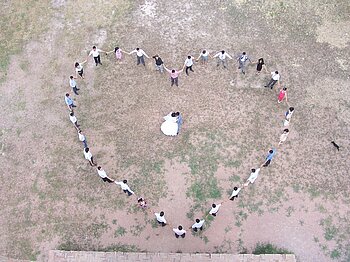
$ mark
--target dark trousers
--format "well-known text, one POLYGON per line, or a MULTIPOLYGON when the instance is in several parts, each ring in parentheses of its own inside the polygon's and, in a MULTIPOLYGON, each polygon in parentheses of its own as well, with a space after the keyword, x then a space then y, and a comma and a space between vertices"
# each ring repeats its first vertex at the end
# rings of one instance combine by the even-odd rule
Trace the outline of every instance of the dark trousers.
POLYGON ((78 95, 79 95, 77 91, 79 90, 75 85, 72 89, 75 94, 78 95))
POLYGON ((113 183, 114 181, 110 179, 107 177, 106 177, 102 179, 104 182, 113 183))
POLYGON ((194 228, 192 229, 196 232, 198 232, 198 229, 201 230, 204 228, 202 227, 198 228, 194 228))
POLYGON ((178 86, 178 77, 174 78, 171 78, 171 85, 172 87, 175 83, 176 86, 178 86))
POLYGON ((271 78, 271 79, 267 85, 264 87, 270 87, 272 90, 273 86, 277 83, 277 80, 275 80, 271 78))
POLYGON ((82 78, 83 76, 83 72, 84 74, 83 69, 80 70, 82 71, 78 71, 78 73, 82 78))
POLYGON ((123 190, 125 194, 126 193, 127 193, 129 197, 130 196, 133 194, 131 192, 127 190, 123 190))
MULTIPOLYGON (((185 233, 180 236, 183 238, 185 238, 185 233)), ((179 238, 179 234, 178 236, 175 232, 175 237, 178 238, 179 238)))
POLYGON ((88 162, 91 164, 89 165, 94 166, 93 156, 92 158, 91 156, 91 161, 88 162))
POLYGON ((94 57, 94 60, 96 64, 96 66, 99 64, 103 65, 102 64, 100 59, 100 55, 96 56, 98 57, 94 57))
POLYGON ((84 148, 87 148, 88 147, 86 139, 83 141, 82 142, 84 146, 84 148))
POLYGON ((185 71, 187 75, 189 75, 188 70, 192 71, 193 72, 194 72, 192 68, 192 64, 191 66, 186 66, 186 70, 185 71))
POLYGON ((234 196, 229 199, 232 201, 239 196, 234 196))
POLYGON ((167 225, 163 222, 159 222, 157 219, 158 224, 159 224, 163 227, 167 225))
POLYGON ((272 160, 267 160, 263 165, 263 167, 266 167, 270 165, 271 161, 272 160))
POLYGON ((137 65, 141 64, 140 63, 144 65, 145 66, 144 56, 139 57, 138 55, 137 58, 137 65))

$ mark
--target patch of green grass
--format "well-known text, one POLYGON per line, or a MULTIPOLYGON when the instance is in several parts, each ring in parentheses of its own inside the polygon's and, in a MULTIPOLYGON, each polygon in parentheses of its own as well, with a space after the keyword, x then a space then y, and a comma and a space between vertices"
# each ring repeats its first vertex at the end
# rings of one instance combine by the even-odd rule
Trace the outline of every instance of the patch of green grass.
POLYGON ((256 255, 265 254, 292 254, 292 252, 286 249, 276 247, 276 246, 270 243, 257 243, 252 253, 256 255))
POLYGON ((125 228, 120 226, 115 230, 114 235, 114 237, 117 237, 125 235, 127 232, 125 228))
POLYGON ((93 223, 86 228, 86 232, 90 235, 91 235, 95 238, 100 238, 104 232, 105 233, 109 228, 109 225, 107 223, 103 222, 99 223, 93 223))
POLYGON ((330 216, 325 219, 323 219, 320 221, 320 225, 323 227, 324 231, 324 238, 328 241, 332 240, 338 234, 338 230, 333 224, 332 217, 330 216))
POLYGON ((240 183, 241 181, 241 177, 237 175, 232 175, 231 177, 230 175, 229 181, 235 183, 240 183))
POLYGON ((333 260, 334 259, 340 258, 341 254, 341 252, 337 249, 335 249, 331 251, 330 256, 333 260))

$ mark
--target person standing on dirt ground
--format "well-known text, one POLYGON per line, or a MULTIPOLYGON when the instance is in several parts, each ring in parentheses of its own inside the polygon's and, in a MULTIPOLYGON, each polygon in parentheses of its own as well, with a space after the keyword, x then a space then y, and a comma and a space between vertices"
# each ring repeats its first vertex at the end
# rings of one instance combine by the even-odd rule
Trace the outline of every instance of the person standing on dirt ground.
POLYGON ((278 71, 273 71, 275 72, 271 72, 271 78, 268 84, 263 87, 271 87, 269 88, 273 89, 273 87, 277 82, 279 87, 280 85, 280 75, 278 71))
POLYGON ((97 169, 98 174, 104 182, 113 183, 114 181, 114 180, 108 177, 106 173, 102 168, 101 166, 98 166, 97 169))
POLYGON ((223 50, 222 51, 214 55, 212 58, 214 58, 218 57, 217 63, 217 67, 219 67, 221 63, 225 69, 226 67, 227 69, 227 62, 226 58, 232 59, 232 57, 227 53, 223 50))
POLYGON ((268 70, 266 66, 263 58, 259 58, 257 62, 256 62, 252 64, 257 64, 256 71, 257 69, 257 74, 260 74, 263 68, 264 68, 264 69, 266 72, 267 74, 268 70))
POLYGON ((173 228, 173 232, 175 233, 175 237, 178 238, 181 236, 183 238, 185 238, 186 232, 180 224, 178 227, 179 228, 173 228))
POLYGON ((179 113, 181 112, 176 112, 175 115, 177 118, 176 122, 178 125, 178 129, 177 134, 179 134, 181 127, 183 123, 183 119, 181 114, 179 113))
POLYGON ((205 221, 204 219, 201 220, 197 218, 191 228, 192 228, 194 232, 198 232, 198 230, 202 230, 201 231, 203 230, 203 225, 205 221))
POLYGON ((106 53, 107 56, 108 54, 114 52, 115 54, 116 59, 117 61, 122 59, 122 53, 127 53, 125 52, 121 49, 119 47, 115 47, 115 49, 107 52, 106 53))
POLYGON ((79 125, 78 125, 76 116, 75 116, 73 111, 71 111, 70 114, 69 119, 70 117, 70 121, 73 123, 74 127, 77 129, 78 133, 80 129, 79 130, 79 125))
POLYGON ((251 173, 248 179, 247 178, 247 182, 244 185, 245 187, 249 185, 250 183, 253 184, 257 178, 259 174, 260 170, 260 168, 256 169, 252 168, 254 169, 251 169, 251 173))
POLYGON ((163 211, 159 212, 161 213, 154 213, 154 214, 156 217, 157 222, 163 227, 166 226, 167 222, 165 218, 165 215, 163 211))
POLYGON ((155 61, 155 65, 156 71, 160 71, 158 72, 162 73, 164 72, 163 62, 161 58, 160 58, 158 54, 156 54, 156 55, 152 57, 155 61))
POLYGON ((240 71, 244 74, 245 74, 245 70, 246 62, 249 60, 250 63, 252 63, 250 58, 247 56, 246 52, 243 52, 237 59, 238 63, 239 61, 239 67, 237 68, 242 70, 240 71))
POLYGON ((283 132, 280 137, 280 141, 278 145, 279 145, 283 144, 286 140, 289 134, 289 129, 284 129, 283 132))
POLYGON ((139 197, 137 200, 139 206, 144 209, 147 208, 147 204, 146 200, 142 197, 139 197))
POLYGON ((90 148, 86 147, 83 152, 84 152, 84 156, 86 160, 88 160, 91 166, 96 166, 96 164, 94 163, 92 154, 89 149, 90 148))
POLYGON ((79 130, 78 132, 78 136, 79 142, 80 140, 83 144, 85 149, 86 148, 88 147, 87 143, 86 138, 83 134, 81 130, 79 130))
POLYGON ((66 93, 65 96, 65 102, 70 111, 73 111, 73 108, 77 106, 75 105, 74 104, 74 103, 69 94, 70 93, 66 93))
POLYGON ((174 69, 170 70, 164 65, 164 69, 169 73, 170 73, 171 79, 170 77, 171 81, 171 87, 175 84, 178 88, 178 77, 181 72, 183 72, 184 67, 183 69, 182 67, 182 69, 178 71, 174 69))
POLYGON ((134 53, 136 53, 137 59, 137 65, 141 64, 140 63, 144 65, 145 66, 144 56, 148 58, 150 57, 142 50, 143 49, 137 48, 136 49, 128 53, 130 55, 134 53))
POLYGON ((193 60, 195 58, 189 55, 186 59, 184 63, 184 67, 186 67, 186 70, 185 71, 187 76, 189 76, 188 70, 192 71, 193 73, 194 71, 192 67, 194 63, 193 60))
POLYGON ((77 62, 75 64, 76 77, 75 78, 79 77, 77 76, 79 75, 81 79, 84 79, 83 73, 84 75, 83 65, 88 61, 86 60, 82 62, 81 63, 77 62))
POLYGON ((69 82, 70 86, 75 94, 78 95, 79 95, 77 91, 80 89, 77 88, 77 84, 76 81, 75 81, 73 76, 70 76, 69 82))
POLYGON ((127 184, 127 180, 125 178, 124 180, 119 182, 115 181, 115 184, 120 185, 122 189, 124 192, 125 193, 129 195, 127 196, 130 196, 134 194, 135 194, 130 188, 127 184))
POLYGON ((234 201, 234 199, 238 197, 238 195, 241 190, 241 188, 239 187, 234 187, 231 195, 229 199, 229 200, 234 201))
POLYGON ((276 149, 275 148, 271 148, 273 149, 270 149, 268 154, 266 158, 264 163, 260 166, 263 167, 268 167, 270 164, 272 160, 276 153, 276 149))
POLYGON ((221 207, 222 203, 218 204, 214 204, 216 203, 212 204, 211 210, 209 211, 209 215, 210 214, 215 217, 216 216, 218 212, 220 207, 221 207))
POLYGON ((208 60, 209 52, 206 51, 208 50, 203 50, 198 57, 196 61, 198 62, 200 58, 201 63, 204 65, 208 64, 208 60))
POLYGON ((289 107, 288 111, 285 113, 285 119, 289 121, 291 118, 294 112, 294 107, 289 107))
POLYGON ((284 87, 280 90, 278 97, 278 103, 280 103, 283 101, 284 97, 288 105, 287 89, 288 88, 284 87))
POLYGON ((89 54, 88 57, 92 55, 94 59, 96 66, 99 64, 102 65, 100 55, 100 53, 107 53, 107 52, 100 49, 96 48, 96 46, 93 46, 92 49, 89 54))

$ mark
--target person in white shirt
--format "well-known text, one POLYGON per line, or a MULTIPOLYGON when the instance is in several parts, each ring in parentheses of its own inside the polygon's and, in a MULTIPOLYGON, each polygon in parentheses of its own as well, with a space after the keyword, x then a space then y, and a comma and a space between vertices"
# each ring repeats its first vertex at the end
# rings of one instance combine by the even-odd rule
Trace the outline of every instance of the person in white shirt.
POLYGON ((86 60, 82 62, 81 63, 77 62, 75 64, 76 77, 77 78, 78 74, 83 80, 84 78, 83 73, 84 75, 83 65, 88 61, 86 60))
POLYGON ((137 48, 136 49, 132 51, 129 53, 127 54, 132 55, 130 54, 136 53, 137 59, 137 65, 141 64, 140 63, 144 65, 145 66, 144 56, 148 58, 150 57, 142 50, 143 49, 137 48))
POLYGON ((185 237, 186 232, 181 225, 179 225, 178 228, 173 228, 174 234, 175 232, 175 237, 178 238, 181 236, 182 238, 186 238, 185 237))
POLYGON ((93 46, 93 47, 88 56, 88 57, 92 55, 94 59, 96 66, 99 64, 102 65, 100 55, 101 52, 107 53, 107 52, 100 49, 96 48, 96 46, 93 46))
POLYGON ((203 50, 200 54, 197 59, 198 62, 200 58, 201 63, 203 64, 207 64, 208 62, 209 51, 208 53, 207 50, 203 50))
POLYGON ((241 190, 241 188, 239 187, 234 187, 233 191, 229 199, 232 201, 236 198, 238 197, 238 195, 241 190))
POLYGON ((237 60, 238 60, 239 64, 238 70, 239 69, 241 69, 241 71, 244 75, 245 73, 245 66, 247 61, 249 60, 251 64, 252 63, 251 59, 247 56, 246 52, 243 52, 242 55, 239 56, 237 60))
POLYGON ((184 63, 185 68, 186 67, 185 71, 187 76, 189 75, 188 70, 192 71, 193 72, 195 71, 192 68, 192 67, 194 63, 193 61, 194 57, 190 56, 188 56, 184 63))
POLYGON ((226 58, 232 59, 232 57, 227 53, 223 50, 222 51, 213 56, 213 58, 214 58, 218 57, 217 64, 217 66, 221 66, 219 65, 222 64, 224 68, 227 68, 227 62, 226 58))
POLYGON ((273 89, 273 87, 277 82, 279 87, 280 85, 280 76, 278 71, 273 71, 275 72, 271 72, 271 78, 268 84, 263 87, 271 87, 269 88, 273 89))
POLYGON ((77 129, 78 133, 80 129, 79 130, 79 126, 77 122, 77 118, 75 116, 73 111, 71 111, 70 114, 69 119, 70 117, 70 121, 73 123, 74 127, 77 129))
POLYGON ((197 218, 191 228, 192 228, 194 232, 198 232, 196 231, 201 230, 203 229, 203 225, 205 221, 204 219, 202 220, 201 220, 197 218))
POLYGON ((78 95, 79 95, 77 91, 80 89, 77 88, 77 84, 76 81, 75 81, 73 76, 70 76, 70 78, 69 82, 70 86, 75 94, 78 95))
POLYGON ((243 185, 245 186, 248 186, 250 183, 253 184, 257 178, 259 174, 260 170, 260 168, 256 169, 251 169, 251 173, 248 179, 247 178, 247 182, 243 185))
POLYGON ((165 215, 163 211, 159 212, 161 213, 154 213, 156 217, 157 222, 163 226, 163 227, 165 226, 167 222, 164 215, 165 215))
POLYGON ((89 147, 87 145, 86 137, 83 135, 81 130, 78 131, 78 135, 79 141, 81 141, 83 143, 84 147, 85 148, 89 147))
POLYGON ((122 189, 125 192, 123 193, 127 193, 129 197, 130 196, 134 194, 134 193, 127 184, 127 180, 124 180, 120 182, 115 181, 115 184, 120 185, 122 189))
POLYGON ((97 169, 98 174, 102 179, 104 182, 113 183, 114 181, 114 180, 108 177, 106 173, 102 168, 101 166, 98 166, 97 169))
POLYGON ((217 204, 216 206, 216 204, 212 204, 211 211, 210 209, 209 214, 213 215, 211 216, 216 216, 218 212, 220 207, 221 207, 222 203, 221 204, 217 204))
POLYGON ((93 157, 88 147, 85 147, 83 153, 84 151, 84 156, 86 160, 88 160, 91 166, 96 166, 96 165, 93 160, 93 157))
POLYGON ((278 145, 284 144, 282 143, 285 142, 289 134, 289 129, 284 129, 283 132, 280 137, 280 141, 278 145))

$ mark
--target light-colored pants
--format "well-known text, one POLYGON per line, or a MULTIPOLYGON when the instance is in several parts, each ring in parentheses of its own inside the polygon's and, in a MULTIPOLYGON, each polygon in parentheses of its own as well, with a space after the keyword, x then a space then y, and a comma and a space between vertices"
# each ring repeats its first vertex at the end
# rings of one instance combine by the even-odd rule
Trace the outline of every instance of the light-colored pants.
POLYGON ((163 64, 159 65, 155 65, 157 71, 160 71, 162 74, 164 70, 163 64))
POLYGON ((222 64, 224 68, 227 68, 227 63, 226 59, 222 60, 221 60, 219 57, 217 61, 217 66, 221 66, 219 65, 222 64))

